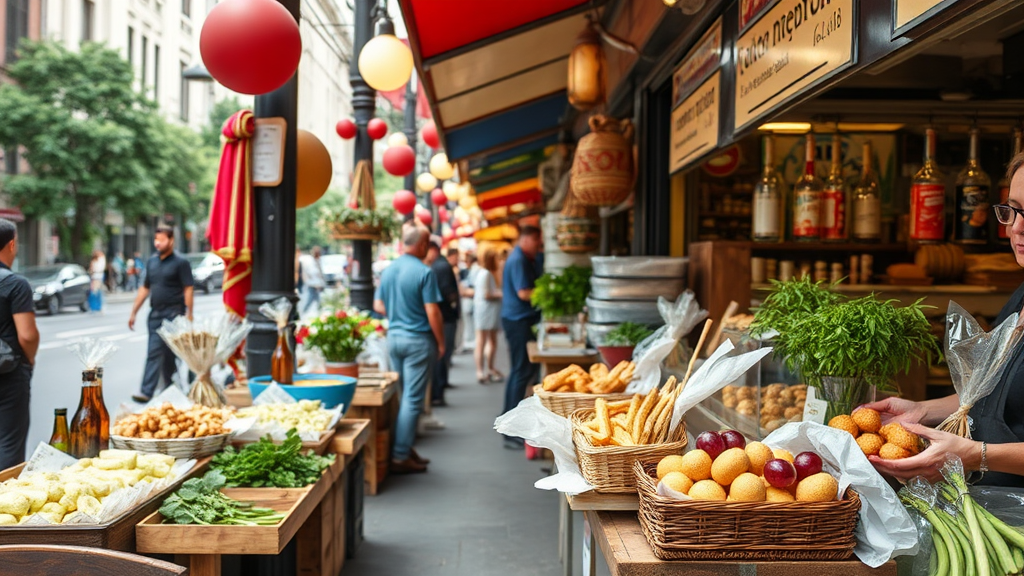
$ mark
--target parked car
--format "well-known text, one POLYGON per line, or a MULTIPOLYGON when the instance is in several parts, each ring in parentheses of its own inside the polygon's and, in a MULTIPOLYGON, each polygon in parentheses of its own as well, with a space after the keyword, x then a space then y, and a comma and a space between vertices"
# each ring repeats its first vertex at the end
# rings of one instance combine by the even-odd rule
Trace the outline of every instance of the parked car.
POLYGON ((49 315, 56 315, 62 307, 77 305, 81 311, 88 311, 88 298, 90 287, 90 278, 86 270, 81 266, 74 264, 56 264, 47 266, 31 267, 26 268, 19 272, 28 280, 33 291, 34 304, 36 309, 45 309, 49 315))
POLYGON ((329 254, 327 255, 322 255, 320 259, 320 263, 326 285, 331 286, 344 284, 344 280, 347 276, 346 269, 348 262, 347 256, 343 254, 329 254))
POLYGON ((207 294, 214 290, 222 288, 225 265, 223 259, 219 256, 213 253, 198 253, 185 255, 192 268, 195 288, 207 294))

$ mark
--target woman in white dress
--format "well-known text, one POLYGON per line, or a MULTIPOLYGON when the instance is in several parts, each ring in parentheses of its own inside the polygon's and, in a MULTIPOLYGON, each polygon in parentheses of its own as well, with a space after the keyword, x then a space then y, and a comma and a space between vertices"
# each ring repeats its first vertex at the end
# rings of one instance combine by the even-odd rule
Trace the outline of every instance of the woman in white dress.
POLYGON ((486 381, 500 382, 505 378, 494 366, 497 343, 497 334, 500 324, 502 292, 496 278, 497 264, 497 253, 493 250, 485 250, 480 259, 481 266, 473 280, 474 293, 473 318, 476 331, 476 344, 474 353, 478 382, 482 384, 486 381))

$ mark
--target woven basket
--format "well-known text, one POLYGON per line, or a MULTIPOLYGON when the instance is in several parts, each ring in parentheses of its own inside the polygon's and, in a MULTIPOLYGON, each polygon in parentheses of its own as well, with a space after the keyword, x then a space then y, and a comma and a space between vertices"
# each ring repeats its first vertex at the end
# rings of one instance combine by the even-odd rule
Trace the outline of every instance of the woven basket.
POLYGON ((651 462, 655 464, 664 456, 682 454, 687 444, 685 433, 685 426, 682 421, 671 436, 682 440, 659 444, 635 446, 593 446, 584 432, 585 422, 593 417, 593 408, 574 411, 570 416, 573 432, 573 441, 582 474, 589 484, 593 486, 598 493, 634 493, 636 489, 636 479, 633 467, 636 462, 651 462))
POLYGON ((367 225, 363 225, 351 222, 341 222, 332 224, 332 235, 334 239, 341 240, 366 240, 379 241, 382 237, 381 228, 377 226, 367 225))
POLYGON ((152 439, 134 438, 114 435, 110 435, 110 443, 113 448, 120 449, 135 450, 140 452, 165 454, 177 458, 198 458, 211 455, 219 452, 230 443, 231 434, 221 434, 217 435, 186 439, 152 439))
POLYGON ((597 398, 603 398, 609 402, 631 399, 632 395, 623 393, 602 394, 567 392, 555 392, 545 391, 542 385, 538 384, 533 389, 534 395, 538 396, 542 405, 555 414, 568 418, 575 410, 587 408, 593 409, 597 398))
POLYGON ((655 555, 662 560, 800 561, 804 560, 835 561, 850 558, 855 544, 854 532, 861 503, 856 491, 847 490, 844 500, 818 503, 802 502, 752 502, 682 501, 657 495, 656 462, 637 462, 634 466, 639 502, 639 520, 643 531, 655 555))

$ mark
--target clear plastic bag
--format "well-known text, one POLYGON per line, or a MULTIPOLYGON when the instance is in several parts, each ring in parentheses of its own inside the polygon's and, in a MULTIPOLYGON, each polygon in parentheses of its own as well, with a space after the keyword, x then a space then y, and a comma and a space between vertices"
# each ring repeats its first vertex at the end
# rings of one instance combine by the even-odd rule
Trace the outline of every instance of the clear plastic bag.
POLYGON ((281 297, 276 300, 262 304, 259 309, 260 314, 275 322, 279 330, 285 327, 289 324, 292 310, 292 303, 287 297, 281 297))
POLYGON ((197 403, 216 408, 224 406, 226 402, 223 390, 214 383, 211 377, 211 368, 229 357, 248 334, 252 327, 250 323, 225 314, 218 317, 205 317, 192 321, 183 315, 170 320, 165 320, 158 333, 168 346, 197 376, 189 392, 189 398, 197 403))
POLYGON ((1018 325, 1018 313, 1013 313, 998 326, 986 333, 974 318, 957 303, 951 300, 946 317, 946 359, 954 387, 959 397, 960 408, 940 424, 938 429, 971 438, 968 416, 970 409, 980 400, 988 396, 998 384, 1001 375, 1022 335, 1024 328, 1018 325))
POLYGON ((92 370, 100 367, 106 363, 119 348, 110 341, 97 339, 81 339, 74 342, 67 347, 82 363, 86 370, 92 370))
POLYGON ((636 346, 633 356, 636 360, 635 378, 626 389, 626 393, 647 393, 661 383, 661 370, 663 361, 673 352, 681 339, 692 331, 694 327, 708 316, 708 311, 701 309, 695 298, 695 294, 691 290, 687 290, 673 302, 662 297, 658 298, 658 309, 666 324, 636 346))

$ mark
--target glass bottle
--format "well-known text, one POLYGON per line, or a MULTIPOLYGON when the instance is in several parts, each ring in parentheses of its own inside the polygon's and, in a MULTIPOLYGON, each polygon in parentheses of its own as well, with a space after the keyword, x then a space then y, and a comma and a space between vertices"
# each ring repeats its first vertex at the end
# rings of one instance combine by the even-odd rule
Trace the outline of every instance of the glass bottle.
POLYGON ((782 240, 782 217, 784 204, 783 187, 783 181, 774 164, 774 138, 770 135, 766 135, 763 140, 763 168, 761 176, 755 187, 754 194, 753 240, 757 242, 778 242, 782 240))
POLYGON ((295 369, 293 352, 291 350, 288 326, 278 328, 278 341, 272 357, 271 375, 273 380, 280 384, 292 384, 295 369))
MULTIPOLYGON (((1018 128, 1013 131, 1014 139, 1012 158, 1024 151, 1024 133, 1018 128)), ((1007 202, 1010 190, 1010 183, 1005 174, 998 184, 999 188, 999 204, 1006 204, 1007 202)), ((1008 227, 1001 225, 997 223, 998 235, 999 239, 1006 239, 1009 237, 1008 232, 1008 227)))
POLYGON ((988 242, 988 228, 989 194, 991 183, 989 176, 982 168, 978 159, 979 147, 979 130, 973 127, 970 132, 970 140, 969 157, 966 165, 957 177, 955 211, 954 242, 965 244, 983 244, 988 242))
POLYGON ((873 166, 871 141, 863 144, 862 163, 863 167, 861 175, 853 191, 853 240, 860 242, 878 242, 881 238, 881 205, 879 184, 873 166))
POLYGON ((911 187, 910 226, 910 238, 921 243, 937 243, 943 241, 945 224, 945 177, 934 160, 936 147, 936 136, 934 128, 927 128, 926 136, 924 165, 914 176, 911 187))
POLYGON ((82 392, 79 406, 72 420, 70 427, 70 454, 76 458, 93 457, 97 456, 100 450, 101 432, 101 412, 97 406, 99 393, 98 379, 96 370, 92 369, 82 371, 82 392))
POLYGON ((103 367, 96 367, 97 379, 97 407, 100 413, 100 450, 109 448, 110 420, 109 412, 105 406, 105 402, 103 396, 103 381, 104 371, 103 367))
POLYGON ((795 183, 793 194, 793 236, 796 241, 814 241, 820 238, 821 228, 820 224, 821 208, 821 199, 824 183, 815 174, 815 140, 813 134, 808 134, 806 138, 805 161, 805 172, 795 183))
POLYGON ((848 239, 846 204, 848 196, 846 185, 843 178, 841 139, 839 133, 834 133, 832 141, 832 158, 830 171, 825 183, 821 198, 821 239, 830 242, 841 242, 848 239))
POLYGON ((69 453, 69 431, 67 419, 67 408, 59 408, 54 410, 54 423, 52 435, 48 443, 51 446, 65 453, 69 453))

